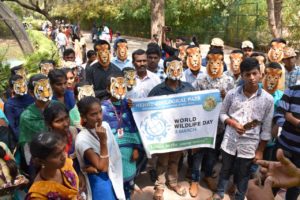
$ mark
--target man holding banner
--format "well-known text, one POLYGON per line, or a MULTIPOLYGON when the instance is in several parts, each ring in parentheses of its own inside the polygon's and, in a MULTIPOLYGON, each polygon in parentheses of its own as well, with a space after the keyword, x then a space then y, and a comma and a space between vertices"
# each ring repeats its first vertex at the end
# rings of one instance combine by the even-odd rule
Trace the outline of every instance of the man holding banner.
POLYGON ((204 147, 214 148, 219 116, 221 107, 222 100, 219 90, 194 91, 194 89, 189 83, 180 81, 180 77, 182 74, 182 62, 176 57, 172 57, 164 62, 164 66, 167 76, 166 80, 151 90, 148 98, 137 99, 133 99, 133 105, 132 110, 135 121, 140 133, 144 148, 149 159, 153 153, 157 155, 158 159, 156 168, 157 172, 157 179, 155 183, 155 187, 154 200, 162 200, 166 181, 167 178, 169 188, 181 196, 186 195, 186 190, 178 185, 177 180, 178 176, 177 172, 178 168, 178 163, 182 155, 182 150, 204 147))

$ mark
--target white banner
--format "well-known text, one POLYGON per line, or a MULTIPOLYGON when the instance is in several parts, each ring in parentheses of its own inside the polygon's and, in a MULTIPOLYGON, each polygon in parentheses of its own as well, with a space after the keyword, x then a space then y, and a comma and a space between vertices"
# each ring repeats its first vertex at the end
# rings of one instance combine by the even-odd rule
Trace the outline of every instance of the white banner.
POLYGON ((209 147, 214 148, 220 110, 222 101, 219 90, 208 90, 204 91, 190 92, 171 95, 167 95, 137 99, 133 99, 133 105, 132 110, 135 121, 140 133, 143 144, 148 157, 155 153, 162 153, 201 147, 209 147))

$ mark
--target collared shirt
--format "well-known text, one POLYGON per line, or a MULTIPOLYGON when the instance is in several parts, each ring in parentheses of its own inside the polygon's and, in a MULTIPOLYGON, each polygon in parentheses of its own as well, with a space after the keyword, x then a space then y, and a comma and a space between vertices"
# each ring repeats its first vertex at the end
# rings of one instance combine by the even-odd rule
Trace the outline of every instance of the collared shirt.
POLYGON ((281 134, 278 138, 278 142, 286 149, 290 151, 294 152, 300 155, 300 129, 296 127, 286 120, 285 117, 286 112, 291 112, 294 117, 299 118, 300 116, 300 104, 299 100, 300 96, 300 85, 296 85, 286 89, 280 101, 279 100, 278 106, 275 113, 274 118, 275 123, 282 128, 281 134))
POLYGON ((260 88, 257 91, 257 92, 250 97, 245 96, 243 91, 243 87, 240 86, 229 91, 224 99, 220 113, 220 120, 224 123, 226 119, 231 118, 235 119, 239 123, 243 125, 257 119, 261 123, 254 128, 246 131, 243 135, 239 135, 234 128, 228 125, 226 127, 223 142, 222 140, 221 148, 227 153, 233 155, 237 155, 237 157, 250 159, 255 157, 255 152, 261 140, 267 141, 271 139, 271 131, 272 119, 274 110, 273 101, 273 97, 264 90, 260 88))
POLYGON ((132 90, 127 92, 127 98, 133 98, 131 99, 139 98, 143 98, 147 97, 150 91, 156 86, 161 83, 161 81, 159 77, 151 71, 147 70, 147 75, 143 78, 141 79, 140 77, 136 76, 136 84, 132 90))
POLYGON ((126 67, 129 67, 134 68, 132 62, 132 60, 128 58, 126 60, 122 61, 117 58, 119 57, 114 57, 111 62, 112 63, 117 66, 120 70, 122 70, 126 67))
POLYGON ((289 87, 296 85, 300 85, 300 66, 295 66, 293 70, 290 72, 289 73, 286 69, 285 72, 285 88, 287 89, 289 87))
POLYGON ((243 81, 241 77, 241 76, 240 74, 236 80, 236 78, 233 73, 229 70, 223 73, 226 75, 232 77, 232 78, 234 81, 234 87, 241 86, 243 81))
POLYGON ((194 91, 194 89, 190 83, 182 81, 180 81, 178 86, 175 90, 171 88, 166 84, 166 79, 165 81, 153 88, 150 92, 148 96, 150 97, 153 96, 168 95, 172 94, 176 94, 181 93, 194 91))
POLYGON ((86 71, 86 79, 89 84, 92 84, 94 88, 96 97, 102 99, 108 96, 107 87, 107 79, 109 76, 116 75, 121 75, 122 73, 120 69, 118 67, 111 63, 110 64, 107 70, 104 70, 102 66, 101 66, 99 62, 98 62, 90 66, 86 71))
POLYGON ((201 69, 197 75, 197 76, 194 75, 190 69, 190 68, 187 69, 183 72, 186 82, 190 82, 188 83, 192 84, 197 80, 202 78, 206 73, 206 69, 205 67, 201 67, 201 69))
POLYGON ((200 90, 218 89, 220 90, 222 89, 226 91, 224 92, 227 92, 233 88, 234 88, 234 82, 232 78, 231 77, 224 74, 223 73, 221 77, 212 79, 209 75, 205 75, 198 79, 192 84, 195 89, 200 90))

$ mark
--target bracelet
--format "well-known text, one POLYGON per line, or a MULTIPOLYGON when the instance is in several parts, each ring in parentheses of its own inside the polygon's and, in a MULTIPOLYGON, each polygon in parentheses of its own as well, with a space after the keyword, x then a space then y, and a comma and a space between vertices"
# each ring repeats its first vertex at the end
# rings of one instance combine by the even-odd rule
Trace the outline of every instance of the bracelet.
POLYGON ((101 155, 100 153, 100 158, 103 159, 109 158, 109 157, 108 153, 107 155, 101 155))

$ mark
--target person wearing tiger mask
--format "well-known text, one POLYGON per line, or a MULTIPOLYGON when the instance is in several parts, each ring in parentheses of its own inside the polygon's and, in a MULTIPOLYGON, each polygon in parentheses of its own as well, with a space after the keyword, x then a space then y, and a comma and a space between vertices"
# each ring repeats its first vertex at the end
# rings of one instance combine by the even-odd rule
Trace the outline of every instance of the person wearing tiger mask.
POLYGON ((96 42, 94 46, 94 50, 97 52, 97 56, 98 62, 90 66, 86 71, 86 81, 91 85, 93 85, 95 92, 96 97, 100 99, 104 99, 109 97, 109 94, 107 90, 107 80, 106 82, 107 77, 117 74, 118 74, 122 73, 120 69, 109 60, 111 59, 110 44, 106 41, 104 40, 100 40, 96 42))
MULTIPOLYGON (((157 176, 155 184, 155 190, 153 198, 155 200, 164 200, 163 195, 166 182, 167 181, 168 187, 179 195, 181 196, 185 196, 186 192, 185 188, 178 184, 177 179, 178 181, 178 175, 177 173, 179 161, 182 156, 183 151, 174 152, 157 154, 157 163, 156 168, 157 176), (164 175, 167 174, 167 177, 164 175)), ((181 60, 177 57, 170 57, 164 61, 164 69, 167 76, 165 81, 154 87, 150 92, 148 97, 164 95, 175 94, 194 91, 194 89, 191 84, 187 82, 181 81, 181 78, 183 74, 183 64, 181 60)))
POLYGON ((47 128, 45 124, 43 115, 43 111, 51 102, 53 94, 48 77, 41 74, 37 74, 30 77, 28 85, 28 90, 30 94, 34 97, 34 103, 28 106, 22 113, 20 119, 19 131, 20 131, 19 139, 19 143, 22 149, 26 162, 27 166, 29 167, 29 171, 26 170, 27 173, 30 173, 30 177, 32 180, 35 176, 32 164, 31 163, 31 156, 29 148, 29 143, 31 142, 32 138, 42 131, 47 131, 47 128))
POLYGON ((116 44, 117 49, 116 50, 116 56, 113 58, 111 62, 115 65, 121 70, 125 68, 126 67, 132 67, 132 62, 130 58, 128 56, 128 44, 126 39, 119 39, 116 44))
MULTIPOLYGON (((192 84, 196 90, 205 90, 216 89, 220 90, 220 94, 223 99, 228 91, 234 88, 234 82, 232 78, 223 73, 224 65, 224 54, 222 50, 218 49, 212 49, 208 52, 207 59, 207 64, 206 68, 207 74, 192 84)), ((198 195, 200 176, 200 167, 204 158, 205 161, 204 166, 205 175, 204 180, 212 191, 216 189, 216 183, 213 177, 213 169, 217 159, 216 156, 221 144, 223 134, 224 130, 224 126, 219 122, 217 132, 216 141, 216 145, 215 149, 209 148, 205 148, 193 149, 193 162, 192 177, 192 181, 189 192, 192 197, 196 197, 198 195)))
POLYGON ((9 125, 13 133, 14 138, 16 142, 18 142, 19 134, 19 127, 20 117, 21 113, 25 110, 25 108, 34 102, 34 98, 26 92, 28 91, 27 82, 22 76, 18 75, 12 75, 9 80, 9 86, 11 89, 13 94, 12 97, 7 100, 4 105, 4 109, 5 115, 6 115, 9 122, 9 125))
POLYGON ((136 175, 137 171, 137 161, 140 155, 139 151, 143 151, 143 146, 138 131, 137 127, 133 118, 132 112, 126 98, 127 88, 125 79, 122 74, 114 75, 107 78, 108 84, 107 89, 110 95, 109 99, 102 101, 102 105, 103 121, 107 122, 111 128, 113 134, 119 146, 121 153, 122 157, 123 177, 124 188, 126 199, 130 199, 131 193, 134 187, 134 179, 136 175))

